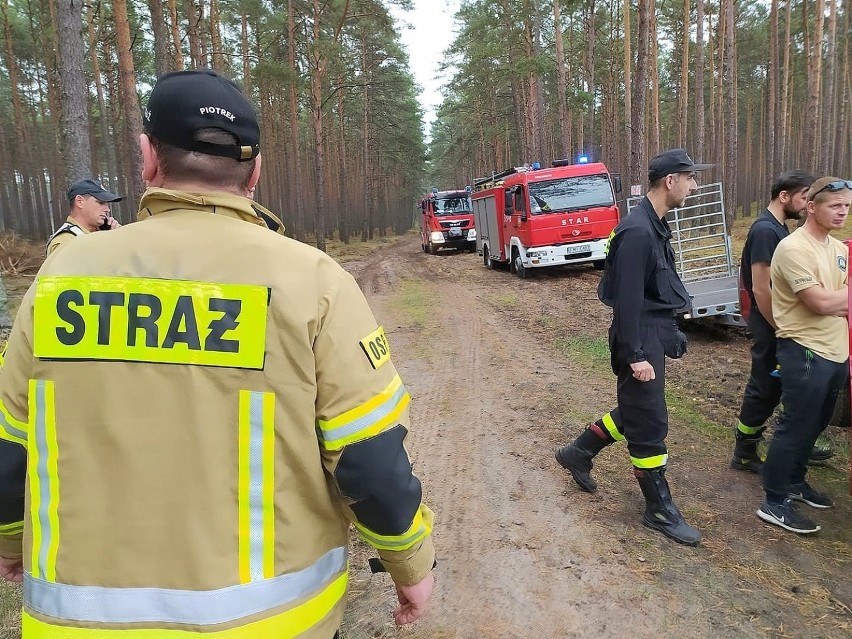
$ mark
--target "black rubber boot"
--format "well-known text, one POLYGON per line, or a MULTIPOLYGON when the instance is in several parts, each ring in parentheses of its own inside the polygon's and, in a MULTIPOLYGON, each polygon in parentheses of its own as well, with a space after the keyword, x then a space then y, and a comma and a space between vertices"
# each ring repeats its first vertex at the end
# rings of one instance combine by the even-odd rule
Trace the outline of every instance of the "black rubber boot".
POLYGON ((698 530, 687 523, 674 503, 665 476, 665 467, 651 470, 633 469, 646 501, 646 508, 643 518, 643 525, 658 531, 677 542, 685 545, 696 546, 700 542, 701 534, 698 530))
POLYGON ((574 442, 557 450, 555 456, 558 463, 570 472, 574 480, 581 489, 587 492, 595 492, 597 484, 590 474, 593 466, 592 458, 613 441, 601 438, 592 428, 587 428, 574 442))
POLYGON ((736 435, 735 447, 730 464, 731 468, 738 470, 760 474, 763 468, 763 460, 761 459, 757 449, 759 444, 762 439, 762 435, 754 436, 745 436, 737 430, 736 435))

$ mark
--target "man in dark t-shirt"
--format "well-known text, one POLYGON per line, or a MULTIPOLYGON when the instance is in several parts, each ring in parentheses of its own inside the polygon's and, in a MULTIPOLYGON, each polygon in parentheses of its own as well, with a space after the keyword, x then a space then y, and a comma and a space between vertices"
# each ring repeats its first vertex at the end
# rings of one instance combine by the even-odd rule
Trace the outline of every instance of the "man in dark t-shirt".
POLYGON ((790 233, 785 221, 800 218, 806 206, 807 191, 816 178, 806 172, 796 170, 783 173, 777 178, 771 189, 771 201, 750 228, 742 254, 740 272, 743 285, 750 297, 751 311, 747 321, 752 338, 750 375, 744 394, 736 430, 736 442, 731 464, 732 469, 761 473, 762 463, 757 448, 766 427, 765 423, 778 406, 781 395, 780 373, 777 369, 775 331, 777 327, 772 315, 770 275, 770 263, 778 243, 790 233))

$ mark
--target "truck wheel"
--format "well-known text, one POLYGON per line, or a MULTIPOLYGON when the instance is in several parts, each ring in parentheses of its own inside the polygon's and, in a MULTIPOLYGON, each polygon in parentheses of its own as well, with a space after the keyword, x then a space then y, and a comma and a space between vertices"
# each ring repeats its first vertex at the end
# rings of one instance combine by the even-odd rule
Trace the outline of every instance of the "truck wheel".
POLYGON ((848 383, 841 388, 837 398, 833 413, 829 422, 830 425, 842 428, 850 428, 850 388, 848 383))
POLYGON ((493 270, 495 267, 494 263, 491 258, 489 249, 487 245, 483 245, 483 258, 484 266, 488 269, 493 270))
POLYGON ((526 279, 530 278, 531 274, 529 270, 524 266, 519 253, 516 248, 513 252, 514 259, 513 260, 513 264, 515 273, 518 277, 522 279, 526 279))
POLYGON ((422 242, 421 246, 422 250, 424 253, 428 253, 428 248, 426 244, 422 242))
POLYGON ((471 242, 468 246, 468 252, 473 253, 477 252, 476 251, 476 244, 475 242, 471 242))
POLYGON ((599 270, 604 270, 605 266, 605 260, 594 260, 592 263, 594 269, 599 270))
POLYGON ((432 255, 436 255, 438 251, 438 250, 437 246, 430 241, 429 246, 428 244, 429 253, 432 255))

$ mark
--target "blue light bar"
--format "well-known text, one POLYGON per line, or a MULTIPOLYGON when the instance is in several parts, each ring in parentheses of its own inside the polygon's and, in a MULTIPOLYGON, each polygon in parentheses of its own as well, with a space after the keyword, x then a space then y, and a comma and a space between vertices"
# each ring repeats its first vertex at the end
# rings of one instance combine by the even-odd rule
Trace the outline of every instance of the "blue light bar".
POLYGON ((584 164, 589 163, 590 159, 588 155, 580 154, 577 159, 578 164, 584 164))

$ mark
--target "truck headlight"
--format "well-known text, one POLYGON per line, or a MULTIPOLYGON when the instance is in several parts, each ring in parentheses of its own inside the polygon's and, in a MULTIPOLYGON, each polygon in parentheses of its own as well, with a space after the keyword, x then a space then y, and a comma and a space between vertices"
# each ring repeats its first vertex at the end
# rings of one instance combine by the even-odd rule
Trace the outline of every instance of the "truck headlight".
POLYGON ((475 229, 471 229, 467 231, 467 240, 471 241, 476 240, 476 231, 475 229))
POLYGON ((431 241, 435 243, 443 243, 445 238, 443 233, 439 231, 435 231, 431 232, 431 241))
POLYGON ((527 250, 527 257, 532 259, 533 258, 544 258, 547 254, 547 250, 527 250))

